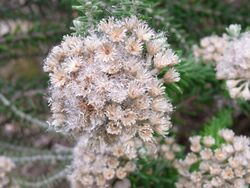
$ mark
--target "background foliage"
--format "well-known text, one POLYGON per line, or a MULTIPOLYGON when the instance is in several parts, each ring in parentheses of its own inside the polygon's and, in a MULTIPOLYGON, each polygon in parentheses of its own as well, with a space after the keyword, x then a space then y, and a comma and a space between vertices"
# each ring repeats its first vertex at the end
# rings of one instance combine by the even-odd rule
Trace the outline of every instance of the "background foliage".
MULTIPOLYGON (((187 138, 193 134, 214 135, 219 129, 230 126, 236 133, 250 135, 249 125, 250 121, 250 104, 241 100, 237 101, 231 100, 226 90, 223 82, 216 80, 213 64, 195 63, 192 53, 192 45, 197 44, 201 38, 207 35, 223 33, 228 25, 234 23, 241 24, 244 29, 250 25, 250 4, 248 0, 180 0, 176 1, 166 0, 145 0, 141 1, 117 0, 92 1, 82 0, 1 0, 0 5, 0 92, 16 107, 23 112, 44 121, 49 117, 49 111, 46 100, 46 90, 48 82, 48 76, 42 72, 42 61, 50 49, 61 40, 64 34, 69 34, 78 23, 78 19, 85 21, 87 25, 83 25, 75 32, 84 34, 89 26, 88 23, 97 21, 101 18, 107 16, 127 16, 137 13, 139 17, 149 22, 152 27, 166 32, 171 46, 177 51, 183 61, 178 67, 182 80, 177 84, 168 86, 166 90, 176 109, 173 116, 174 130, 171 134, 175 135, 180 144, 187 145, 187 138)), ((56 186, 55 181, 49 181, 48 177, 52 177, 63 169, 65 165, 69 163, 70 156, 60 160, 60 155, 67 156, 68 148, 74 144, 74 139, 47 132, 21 117, 7 105, 0 104, 0 153, 14 157, 29 157, 29 162, 22 158, 20 162, 25 161, 14 175, 25 187, 56 186), (40 160, 34 159, 36 168, 32 165, 31 156, 41 156, 40 160)), ((142 170, 129 177, 134 187, 174 187, 174 182, 177 178, 175 169, 169 168, 169 164, 161 160, 141 159, 139 163, 142 170)), ((58 188, 66 184, 59 181, 58 188)), ((221 143, 217 139, 217 144, 221 143)))

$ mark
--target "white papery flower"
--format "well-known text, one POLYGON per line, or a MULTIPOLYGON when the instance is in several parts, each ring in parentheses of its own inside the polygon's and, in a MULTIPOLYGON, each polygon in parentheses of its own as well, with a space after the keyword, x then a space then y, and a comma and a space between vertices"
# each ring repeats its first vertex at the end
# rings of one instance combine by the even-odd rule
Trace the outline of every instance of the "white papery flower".
POLYGON ((206 148, 200 152, 201 158, 202 159, 204 160, 208 160, 212 158, 213 154, 212 150, 208 148, 206 148))
POLYGON ((223 129, 219 131, 219 135, 227 142, 232 142, 234 138, 234 132, 231 130, 227 129, 223 129))
POLYGON ((205 136, 203 139, 203 143, 206 147, 210 147, 215 144, 215 139, 211 136, 205 136))
POLYGON ((241 29, 241 25, 237 24, 232 24, 227 28, 226 29, 226 30, 230 36, 234 37, 238 37, 240 35, 241 29))
POLYGON ((228 129, 224 129, 219 131, 219 135, 225 143, 216 147, 216 149, 213 148, 213 144, 207 144, 203 146, 201 142, 213 140, 211 143, 215 143, 211 136, 206 136, 202 138, 199 136, 194 136, 190 138, 191 143, 191 147, 195 145, 201 145, 201 151, 193 151, 187 154, 185 158, 181 160, 174 162, 174 164, 178 171, 180 176, 178 182, 176 183, 176 187, 186 187, 187 184, 193 187, 222 187, 243 187, 248 187, 250 184, 249 171, 250 173, 250 138, 243 136, 235 136, 234 132, 228 129), (199 166, 194 171, 190 172, 194 164, 199 166))

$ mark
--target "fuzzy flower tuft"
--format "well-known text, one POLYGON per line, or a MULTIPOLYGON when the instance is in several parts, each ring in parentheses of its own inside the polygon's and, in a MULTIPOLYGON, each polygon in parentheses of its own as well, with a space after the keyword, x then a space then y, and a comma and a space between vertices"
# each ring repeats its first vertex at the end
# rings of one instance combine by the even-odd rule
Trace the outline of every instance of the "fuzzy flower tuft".
POLYGON ((117 20, 112 17, 103 20, 98 24, 96 29, 88 37, 72 36, 65 36, 61 44, 53 48, 44 62, 44 71, 49 72, 50 80, 50 97, 49 101, 52 113, 52 119, 51 124, 56 130, 75 135, 79 135, 88 134, 90 138, 102 140, 105 144, 109 145, 119 141, 124 142, 134 137, 138 137, 144 142, 154 143, 153 136, 155 132, 165 135, 171 125, 168 120, 173 108, 169 101, 165 97, 164 92, 163 81, 170 83, 179 81, 179 74, 173 67, 179 62, 178 58, 166 43, 167 40, 162 33, 158 34, 144 22, 139 20, 135 17, 126 18, 122 20, 117 20), (165 75, 164 79, 158 81, 157 76, 160 71, 169 66, 169 70, 165 75), (157 121, 148 118, 152 116, 158 116, 157 121))
POLYGON ((170 83, 179 81, 179 74, 173 67, 180 61, 172 50, 168 48, 167 40, 162 33, 158 34, 144 22, 132 17, 118 20, 113 17, 101 20, 96 29, 91 31, 88 37, 66 36, 60 45, 53 48, 44 63, 44 70, 50 74, 50 97, 49 101, 52 113, 51 125, 57 130, 79 136, 79 140, 74 150, 73 171, 69 178, 73 188, 92 187, 110 187, 116 180, 121 180, 116 186, 121 184, 130 185, 125 179, 129 173, 136 169, 134 162, 140 155, 153 154, 157 151, 155 133, 164 136, 171 127, 170 115, 173 110, 173 106, 165 96, 163 82, 170 83), (163 80, 158 80, 157 76, 165 68, 169 69, 163 80))

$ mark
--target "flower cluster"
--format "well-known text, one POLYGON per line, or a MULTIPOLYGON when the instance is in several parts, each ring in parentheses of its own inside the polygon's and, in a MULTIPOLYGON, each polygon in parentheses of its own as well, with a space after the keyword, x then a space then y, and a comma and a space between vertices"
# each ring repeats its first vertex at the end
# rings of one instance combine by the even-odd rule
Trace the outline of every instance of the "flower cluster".
POLYGON ((8 177, 8 172, 9 174, 14 167, 15 169, 15 164, 11 161, 12 160, 4 156, 0 156, 0 188, 3 188, 9 185, 10 181, 8 177))
POLYGON ((224 52, 223 56, 217 64, 217 78, 220 79, 224 79, 228 81, 226 83, 229 90, 230 94, 233 98, 240 97, 245 99, 246 100, 250 100, 250 45, 250 32, 246 32, 248 33, 242 33, 240 37, 241 38, 235 38, 231 41, 229 46, 228 47, 224 52))
POLYGON ((175 138, 173 137, 167 137, 163 139, 165 140, 164 141, 159 147, 159 155, 165 157, 163 158, 170 162, 175 161, 177 157, 176 156, 177 154, 181 152, 181 148, 179 144, 177 144, 175 138))
POLYGON ((171 83, 179 80, 179 76, 174 67, 179 61, 178 58, 166 44, 166 38, 162 33, 158 34, 145 23, 139 20, 135 17, 126 18, 122 20, 118 20, 111 18, 103 20, 97 25, 97 29, 90 31, 90 35, 84 38, 76 36, 66 36, 61 44, 52 49, 44 64, 44 70, 49 72, 50 80, 50 98, 49 100, 53 114, 52 126, 56 129, 76 135, 88 134, 93 138, 101 138, 105 143, 109 143, 118 139, 123 139, 123 142, 135 136, 139 136, 144 142, 154 142, 153 135, 156 132, 163 135, 167 132, 171 124, 169 116, 173 109, 172 106, 165 96, 163 82, 171 83), (162 80, 158 80, 157 75, 164 68, 168 70, 165 74, 162 80))
POLYGON ((89 31, 90 35, 86 37, 74 36, 65 36, 63 41, 60 45, 53 48, 44 63, 44 70, 50 74, 50 104, 53 115, 51 125, 58 130, 80 137, 74 153, 72 174, 69 178, 73 188, 89 187, 110 187, 112 183, 118 179, 124 180, 119 184, 126 184, 125 178, 127 174, 135 170, 134 162, 139 154, 152 154, 157 150, 154 134, 165 135, 171 126, 170 115, 174 108, 165 96, 165 89, 162 83, 171 83, 179 81, 179 74, 174 67, 179 61, 178 57, 168 47, 166 38, 162 33, 158 34, 144 22, 134 17, 117 20, 113 17, 100 21, 96 29, 89 31), (165 74, 160 81, 157 76, 164 68, 165 74))
POLYGON ((202 38, 200 44, 199 48, 196 44, 193 48, 193 53, 196 58, 201 58, 207 61, 212 62, 216 64, 216 74, 218 79, 222 79, 226 80, 226 84, 230 94, 232 98, 242 98, 246 100, 250 100, 250 49, 250 32, 240 33, 241 29, 241 25, 233 24, 227 28, 227 34, 224 33, 221 37, 215 35, 202 38))
POLYGON ((179 171, 180 177, 176 185, 177 188, 187 188, 191 187, 196 188, 208 188, 219 187, 236 188, 234 187, 247 188, 250 184, 250 140, 248 137, 242 136, 235 136, 233 131, 228 129, 224 129, 218 132, 221 139, 222 137, 223 143, 218 147, 214 147, 215 141, 214 137, 208 136, 194 136, 190 138, 191 146, 191 152, 187 154, 184 160, 180 160, 175 163, 176 168, 179 171))
POLYGON ((115 180, 125 180, 120 182, 116 182, 119 184, 128 184, 126 178, 128 174, 136 170, 136 165, 134 161, 137 155, 137 154, 133 147, 132 142, 124 143, 124 145, 117 143, 113 146, 106 147, 100 150, 97 150, 102 147, 98 147, 97 149, 93 149, 93 144, 95 148, 96 148, 96 144, 82 136, 74 149, 73 173, 69 177, 70 182, 72 188, 88 188, 98 187, 102 188, 111 186, 115 180))
POLYGON ((202 38, 200 42, 200 46, 194 45, 193 48, 193 53, 194 55, 197 59, 200 58, 204 60, 206 61, 204 62, 211 62, 215 63, 219 61, 221 58, 223 54, 225 49, 227 48, 229 41, 229 39, 227 35, 225 34, 221 37, 220 37, 216 35, 209 36, 202 38))

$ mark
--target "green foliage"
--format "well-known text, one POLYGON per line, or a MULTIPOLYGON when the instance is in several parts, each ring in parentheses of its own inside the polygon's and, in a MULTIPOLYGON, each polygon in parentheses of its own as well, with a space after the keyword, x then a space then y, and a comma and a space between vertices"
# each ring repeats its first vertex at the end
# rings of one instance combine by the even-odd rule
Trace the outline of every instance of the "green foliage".
POLYGON ((177 83, 171 85, 167 85, 166 88, 166 92, 169 93, 170 98, 174 100, 175 103, 178 103, 184 99, 193 96, 197 96, 198 101, 203 101, 207 102, 213 98, 217 93, 221 93, 222 92, 222 88, 221 81, 218 81, 215 76, 215 72, 214 67, 212 64, 206 64, 199 62, 195 62, 194 57, 190 56, 187 58, 183 58, 179 65, 177 66, 177 70, 180 74, 181 80, 177 83))
POLYGON ((110 16, 115 17, 121 17, 125 16, 127 17, 133 15, 139 15, 140 12, 150 6, 149 3, 143 2, 145 1, 131 0, 106 0, 102 1, 94 0, 90 1, 86 0, 76 0, 74 4, 73 9, 77 10, 79 12, 79 16, 74 20, 73 21, 73 26, 71 29, 75 30, 76 34, 85 35, 92 26, 94 25, 103 18, 110 16))
POLYGON ((240 108, 244 114, 248 117, 250 117, 250 103, 247 101, 241 99, 237 99, 237 103, 238 103, 240 108))
POLYGON ((229 128, 233 125, 232 109, 223 109, 207 123, 203 126, 203 130, 201 131, 201 135, 203 136, 207 136, 209 135, 215 138, 215 147, 217 147, 221 145, 224 142, 222 138, 220 136, 219 138, 218 132, 222 129, 229 128))
POLYGON ((171 188, 175 188, 174 184, 177 179, 177 171, 173 168, 171 166, 166 160, 160 159, 141 158, 137 163, 139 167, 137 171, 128 178, 130 179, 132 184, 132 188, 142 187, 147 188, 155 187, 160 188, 167 188, 165 187, 171 188))
POLYGON ((189 171, 192 172, 197 171, 199 169, 200 163, 199 161, 191 165, 189 171))

